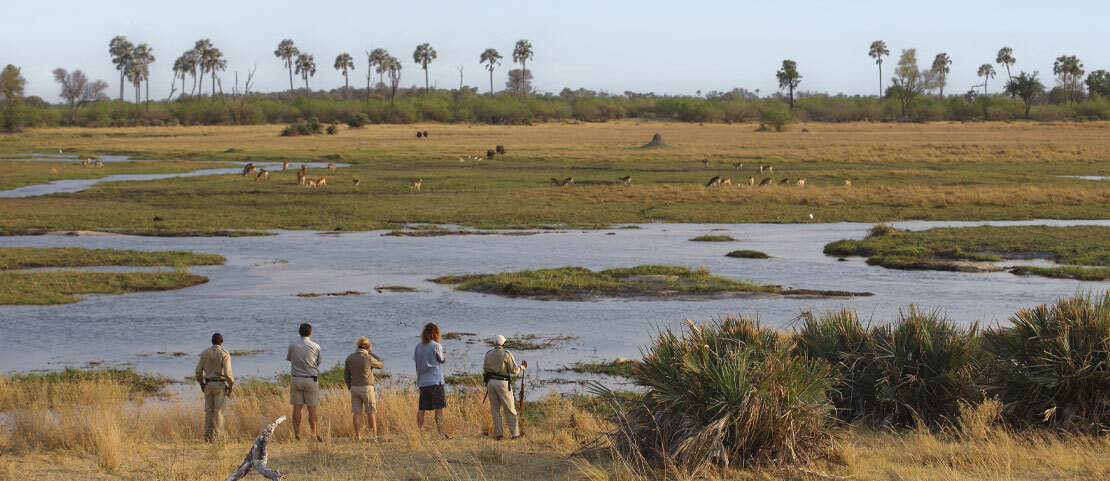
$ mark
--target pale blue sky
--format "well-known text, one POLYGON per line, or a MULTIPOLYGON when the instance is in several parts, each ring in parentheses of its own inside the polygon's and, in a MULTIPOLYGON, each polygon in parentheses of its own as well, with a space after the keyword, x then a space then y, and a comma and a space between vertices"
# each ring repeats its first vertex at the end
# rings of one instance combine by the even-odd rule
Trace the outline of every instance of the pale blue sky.
MULTIPOLYGON (((423 73, 410 55, 417 44, 430 41, 440 57, 430 67, 431 82, 441 87, 458 86, 457 64, 464 64, 465 84, 488 90, 488 75, 477 62, 486 47, 496 47, 506 58, 495 74, 495 88, 503 88, 515 40, 529 38, 536 52, 530 66, 538 90, 558 92, 562 87, 682 94, 743 87, 766 94, 777 89, 774 73, 785 58, 794 59, 804 77, 800 89, 834 93, 873 94, 877 89, 877 68, 866 54, 871 40, 884 39, 893 53, 883 66, 886 76, 902 48, 916 47, 921 65, 927 69, 936 53, 946 50, 953 60, 948 92, 964 92, 979 81, 975 74, 979 65, 993 61, 1000 46, 1013 47, 1019 70, 1038 70, 1050 85, 1053 58, 1064 53, 1077 55, 1089 70, 1110 69, 1106 29, 1110 2, 1093 0, 1054 1, 947 1, 916 2, 864 1, 593 1, 523 2, 465 0, 406 2, 350 1, 141 1, 5 0, 0 40, 0 63, 19 65, 28 81, 28 93, 57 101, 57 89, 50 72, 56 67, 80 70, 109 82, 109 95, 117 96, 119 78, 106 51, 109 40, 117 33, 151 45, 158 60, 152 66, 151 98, 164 98, 169 92, 173 60, 200 38, 210 38, 229 60, 223 83, 228 91, 235 71, 243 72, 257 63, 257 90, 288 89, 288 78, 281 61, 271 54, 281 39, 292 38, 300 49, 315 55, 318 72, 309 82, 313 89, 342 86, 342 76, 331 67, 337 54, 349 51, 357 60, 351 84, 365 85, 365 50, 382 46, 404 62, 402 85, 423 85, 423 73)), ((1004 70, 989 86, 995 92, 1003 85, 1004 70)))

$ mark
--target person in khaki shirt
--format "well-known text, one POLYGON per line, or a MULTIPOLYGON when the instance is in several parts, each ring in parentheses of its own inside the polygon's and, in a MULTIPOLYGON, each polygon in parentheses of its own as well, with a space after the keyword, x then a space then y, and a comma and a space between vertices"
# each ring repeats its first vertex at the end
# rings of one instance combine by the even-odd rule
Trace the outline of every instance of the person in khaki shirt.
POLYGON ((483 378, 486 383, 496 441, 503 439, 504 433, 502 419, 502 413, 508 426, 511 439, 522 437, 519 430, 518 417, 511 388, 511 376, 519 373, 528 367, 527 361, 523 362, 521 366, 517 366, 513 355, 503 347, 506 339, 499 335, 494 340, 495 347, 486 354, 484 360, 484 374, 483 378))
POLYGON ((371 353, 371 342, 366 337, 360 337, 356 344, 356 351, 345 359, 344 381, 351 394, 351 407, 353 415, 353 425, 356 439, 361 440, 360 416, 365 413, 368 425, 371 429, 373 435, 376 439, 378 435, 375 412, 375 393, 374 389, 375 379, 373 369, 382 369, 385 365, 371 353))
POLYGON ((195 371, 195 375, 204 396, 205 421, 204 426, 204 440, 211 443, 223 432, 224 416, 228 397, 232 394, 232 389, 234 384, 229 353, 222 348, 223 336, 219 333, 214 333, 211 338, 212 346, 202 352, 195 371))

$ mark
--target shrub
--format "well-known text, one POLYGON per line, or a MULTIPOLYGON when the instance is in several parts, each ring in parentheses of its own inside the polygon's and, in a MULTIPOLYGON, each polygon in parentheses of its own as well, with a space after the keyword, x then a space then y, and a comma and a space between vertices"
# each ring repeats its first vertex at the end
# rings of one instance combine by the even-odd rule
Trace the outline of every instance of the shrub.
POLYGON ((369 118, 365 113, 361 112, 356 112, 348 116, 346 122, 349 127, 354 128, 360 128, 369 123, 370 122, 369 118))
POLYGON ((1060 299, 1054 304, 1045 304, 1029 309, 1022 309, 1009 319, 1012 326, 989 329, 984 333, 984 347, 994 358, 989 370, 986 382, 988 393, 996 395, 1003 401, 1005 417, 1017 425, 1045 425, 1070 432, 1104 432, 1110 429, 1110 290, 1100 297, 1081 295, 1060 299))
POLYGON ((900 312, 900 317, 895 323, 871 327, 862 326, 855 312, 847 310, 829 312, 819 316, 809 313, 802 314, 803 326, 796 335, 800 350, 805 356, 828 361, 839 375, 836 393, 830 396, 841 419, 879 425, 911 426, 920 423, 935 426, 950 422, 958 415, 960 405, 980 398, 973 385, 984 363, 976 334, 976 327, 962 328, 943 318, 935 311, 923 313, 911 305, 907 314, 900 312))
POLYGON ((311 117, 307 120, 300 119, 283 129, 281 133, 282 136, 305 136, 322 133, 322 129, 319 121, 317 117, 311 117))
POLYGON ((329 135, 333 135, 337 134, 339 130, 337 124, 332 124, 327 127, 326 132, 329 135))
POLYGON ((771 329, 761 328, 755 320, 730 316, 711 323, 696 325, 690 321, 688 330, 680 335, 668 330, 660 333, 632 374, 632 381, 646 389, 642 399, 621 398, 599 385, 595 386, 596 393, 610 400, 618 414, 615 420, 618 429, 609 439, 626 458, 697 471, 711 464, 743 466, 778 460, 794 461, 810 457, 826 441, 829 406, 824 393, 833 381, 826 363, 810 361, 793 355, 794 341, 771 329))
POLYGON ((789 125, 793 120, 789 111, 779 108, 767 108, 760 113, 760 130, 768 130, 768 127, 773 128, 775 132, 783 132, 789 129, 789 125))

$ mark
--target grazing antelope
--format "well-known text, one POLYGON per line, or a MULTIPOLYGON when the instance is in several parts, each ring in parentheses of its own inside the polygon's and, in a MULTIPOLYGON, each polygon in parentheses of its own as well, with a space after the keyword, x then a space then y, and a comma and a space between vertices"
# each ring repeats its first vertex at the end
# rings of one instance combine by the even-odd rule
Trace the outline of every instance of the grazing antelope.
POLYGON ((322 177, 318 179, 317 179, 315 183, 316 188, 317 187, 322 187, 326 185, 326 178, 322 177))
POLYGON ((627 185, 631 185, 631 176, 624 176, 626 177, 621 177, 617 180, 627 185))
POLYGON ((562 186, 562 182, 555 178, 550 178, 550 183, 555 186, 560 187, 562 186))
POLYGON ((787 178, 783 178, 779 183, 780 186, 787 185, 788 185, 789 181, 789 179, 787 178))
POLYGON ((352 179, 354 184, 357 188, 360 184, 360 180, 358 177, 356 177, 352 179))
POLYGON ((304 164, 302 164, 300 170, 300 171, 302 175, 306 174, 306 165, 304 164))
POLYGON ((575 180, 573 177, 568 177, 562 181, 562 185, 565 186, 574 184, 575 180))
POLYGON ((851 180, 848 178, 844 178, 843 180, 844 186, 851 186, 852 184, 851 180))
POLYGON ((725 178, 719 183, 722 185, 732 185, 731 180, 731 178, 725 178))
POLYGON ((422 179, 417 178, 419 179, 413 179, 411 182, 410 190, 418 190, 418 192, 421 188, 422 183, 422 179))
POLYGON ((104 164, 101 160, 97 159, 95 162, 95 167, 97 168, 101 168, 105 165, 104 164))
POLYGON ((492 160, 494 157, 496 153, 495 150, 489 149, 491 150, 487 150, 486 155, 487 159, 488 159, 492 160))
POLYGON ((52 167, 51 170, 51 174, 56 174, 58 173, 57 169, 52 167))
POLYGON ((84 167, 88 167, 90 163, 91 159, 90 158, 86 158, 82 163, 81 165, 84 167))
POLYGON ((707 159, 706 159, 701 160, 701 161, 703 165, 703 168, 707 168, 708 166, 710 161, 707 159))
POLYGON ((720 185, 722 180, 720 176, 713 176, 706 185, 706 187, 716 186, 720 185))
POLYGON ((306 182, 305 184, 306 188, 316 188, 317 186, 317 182, 311 179, 303 180, 303 183, 306 182))
POLYGON ((767 185, 772 185, 772 178, 768 177, 762 180, 759 185, 761 187, 767 185))
POLYGON ((255 166, 253 163, 249 163, 243 168, 242 172, 242 176, 247 176, 247 175, 255 172, 255 166))
POLYGON ((773 167, 772 165, 768 165, 767 168, 767 172, 769 173, 773 173, 773 167))
POLYGON ((764 173, 767 167, 767 166, 760 164, 759 167, 759 173, 764 173))
POLYGON ((804 178, 798 178, 797 181, 797 186, 800 187, 804 187, 806 182, 806 179, 804 178))
POLYGON ((333 163, 329 163, 327 166, 328 170, 333 172, 337 170, 337 168, 335 164, 333 163))
POLYGON ((306 179, 305 174, 302 172, 298 171, 297 174, 297 181, 299 185, 305 185, 306 179))
POLYGON ((739 162, 737 163, 733 163, 735 170, 738 171, 742 170, 743 165, 744 164, 739 162))
POLYGON ((504 145, 497 145, 495 149, 496 153, 499 154, 503 155, 505 154, 505 150, 503 146, 504 145))
POLYGON ((289 166, 289 162, 284 162, 283 165, 282 169, 283 171, 287 170, 289 166))
POLYGON ((260 168, 257 175, 254 181, 257 181, 264 178, 264 179, 269 180, 269 171, 264 168, 260 168))
POLYGON ((750 176, 749 179, 748 184, 749 186, 753 186, 755 184, 755 180, 753 176, 750 176))

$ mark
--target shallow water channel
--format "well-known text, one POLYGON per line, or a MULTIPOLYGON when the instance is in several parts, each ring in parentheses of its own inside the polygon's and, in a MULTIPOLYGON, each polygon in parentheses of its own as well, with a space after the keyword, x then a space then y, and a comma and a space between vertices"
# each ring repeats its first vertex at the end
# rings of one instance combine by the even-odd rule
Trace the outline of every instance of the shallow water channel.
MULTIPOLYGON (((887 321, 911 303, 943 310, 950 318, 966 323, 1001 323, 1016 310, 1084 290, 1108 290, 1110 284, 1015 276, 1010 274, 888 270, 866 265, 862 259, 843 261, 821 254, 825 243, 845 238, 862 238, 871 225, 855 223, 830 224, 751 224, 741 225, 647 224, 638 229, 554 232, 531 235, 487 235, 424 237, 385 237, 382 231, 337 234, 287 230, 274 236, 229 238, 166 238, 123 236, 46 236, 0 237, 0 246, 65 246, 149 250, 183 249, 224 255, 227 265, 191 269, 210 278, 210 283, 177 291, 92 297, 78 303, 56 306, 0 306, 0 371, 13 372, 86 366, 89 362, 129 366, 181 378, 191 373, 212 332, 223 332, 227 349, 263 349, 263 353, 233 358, 235 375, 267 377, 287 370, 284 353, 300 322, 312 322, 327 367, 344 359, 360 334, 368 337, 391 373, 411 376, 411 354, 423 323, 434 320, 444 331, 476 334, 443 342, 450 357, 445 371, 479 371, 487 337, 520 334, 576 337, 547 349, 515 353, 518 359, 529 360, 542 380, 582 380, 583 376, 548 371, 578 361, 636 358, 656 327, 680 327, 686 317, 699 321, 731 313, 757 315, 765 325, 786 326, 802 311, 855 306, 865 320, 887 321), (435 276, 575 265, 598 269, 642 264, 705 266, 717 274, 792 287, 874 292, 874 296, 855 299, 835 298, 732 297, 707 300, 619 299, 588 301, 540 301, 458 291, 425 281, 435 276), (725 258, 724 254, 736 249, 756 249, 774 256, 767 260, 725 258), (690 238, 707 233, 731 235, 740 242, 690 242, 690 238), (361 290, 362 296, 298 298, 297 293, 327 293, 361 290), (416 292, 375 292, 375 286, 411 286, 416 292)), ((984 224, 951 222, 907 222, 894 225, 909 229, 984 224)), ((1110 221, 1040 221, 1031 223, 1110 225, 1110 221)), ((991 222, 996 225, 1029 224, 1016 222, 991 222)))

